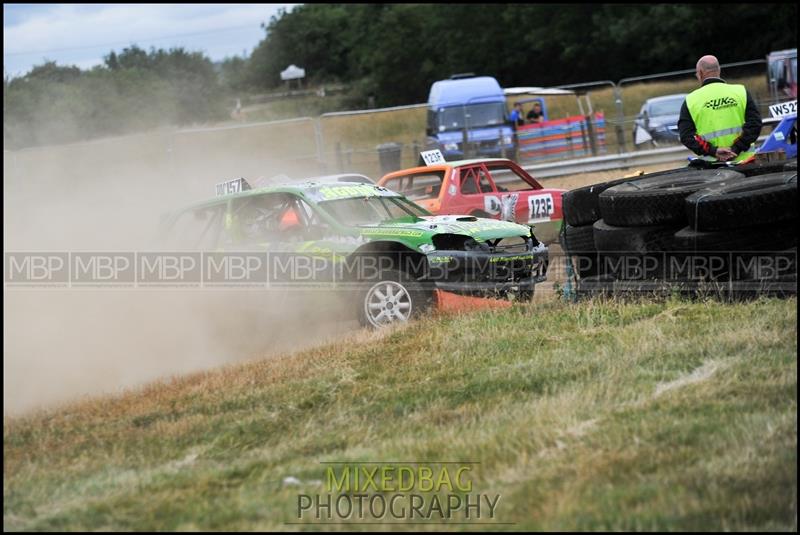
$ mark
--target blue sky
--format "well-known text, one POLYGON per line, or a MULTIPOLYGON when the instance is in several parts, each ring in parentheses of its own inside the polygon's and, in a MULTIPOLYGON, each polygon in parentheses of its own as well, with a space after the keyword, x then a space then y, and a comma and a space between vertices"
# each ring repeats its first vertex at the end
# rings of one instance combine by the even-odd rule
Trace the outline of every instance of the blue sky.
POLYGON ((266 22, 282 8, 290 11, 294 4, 3 4, 3 63, 5 75, 18 76, 27 72, 35 65, 51 60, 63 65, 76 65, 83 69, 102 63, 102 58, 112 50, 119 51, 132 43, 148 49, 152 46, 159 48, 183 47, 192 51, 202 51, 215 62, 230 56, 248 54, 266 34, 260 25, 266 22))

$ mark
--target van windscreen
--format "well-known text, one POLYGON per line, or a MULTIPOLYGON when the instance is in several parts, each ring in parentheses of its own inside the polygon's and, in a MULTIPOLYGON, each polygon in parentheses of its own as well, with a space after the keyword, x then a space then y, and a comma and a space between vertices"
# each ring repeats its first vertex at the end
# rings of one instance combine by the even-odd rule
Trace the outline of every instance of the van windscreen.
POLYGON ((469 104, 462 106, 456 106, 441 108, 438 111, 438 131, 453 130, 458 130, 465 127, 470 128, 474 128, 490 126, 499 126, 505 124, 505 105, 501 102, 494 102, 490 103, 485 103, 469 104))

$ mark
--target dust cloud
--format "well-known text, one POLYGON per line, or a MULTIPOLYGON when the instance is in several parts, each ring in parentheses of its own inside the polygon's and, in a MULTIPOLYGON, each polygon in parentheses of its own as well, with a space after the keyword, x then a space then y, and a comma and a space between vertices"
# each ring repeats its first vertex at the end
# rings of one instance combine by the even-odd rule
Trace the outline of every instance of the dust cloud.
MULTIPOLYGON (((95 394, 117 392, 161 377, 202 370, 228 363, 267 356, 316 344, 358 327, 349 305, 325 291, 175 288, 17 288, 4 286, 4 415, 14 415, 95 394)), ((214 195, 213 184, 235 177, 270 177, 281 173, 295 177, 321 174, 313 159, 291 156, 283 160, 266 150, 254 150, 252 140, 265 135, 287 137, 287 133, 248 131, 250 143, 240 143, 241 128, 232 135, 216 132, 179 135, 167 131, 64 146, 4 151, 4 252, 121 252, 152 251, 157 240, 159 218, 164 213, 214 195)), ((300 155, 314 151, 304 146, 300 155)))

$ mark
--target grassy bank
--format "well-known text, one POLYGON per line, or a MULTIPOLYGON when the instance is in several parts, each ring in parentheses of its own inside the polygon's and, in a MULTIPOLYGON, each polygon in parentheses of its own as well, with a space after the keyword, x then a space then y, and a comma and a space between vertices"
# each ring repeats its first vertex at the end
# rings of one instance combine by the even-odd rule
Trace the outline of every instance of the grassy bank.
POLYGON ((796 299, 730 305, 700 302, 543 304, 468 315, 433 317, 393 331, 359 333, 318 349, 159 383, 125 395, 85 401, 57 411, 4 420, 4 529, 215 529, 293 529, 298 493, 322 493, 323 461, 423 459, 474 461, 474 489, 500 497, 495 529, 647 529, 690 530, 796 529, 797 479, 797 390, 796 299), (299 484, 282 484, 291 475, 299 484))

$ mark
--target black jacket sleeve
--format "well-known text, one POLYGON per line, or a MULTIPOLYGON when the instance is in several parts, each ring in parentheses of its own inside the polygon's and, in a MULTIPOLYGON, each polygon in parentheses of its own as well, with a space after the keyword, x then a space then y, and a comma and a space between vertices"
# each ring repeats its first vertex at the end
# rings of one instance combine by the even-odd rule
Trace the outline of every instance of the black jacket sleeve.
POLYGON ((748 149, 752 143, 756 141, 760 134, 762 127, 762 119, 757 106, 750 92, 747 90, 747 100, 745 112, 745 121, 742 128, 742 133, 734 142, 731 147, 733 151, 738 154, 748 149))
POLYGON ((680 140, 684 146, 696 154, 702 156, 716 156, 716 148, 714 147, 697 134, 696 126, 689 112, 686 102, 685 100, 680 111, 678 123, 678 129, 680 140))

